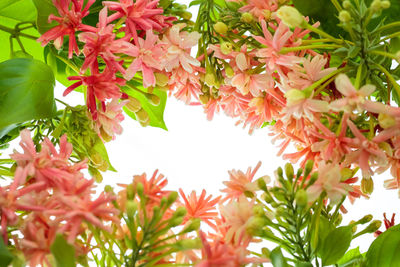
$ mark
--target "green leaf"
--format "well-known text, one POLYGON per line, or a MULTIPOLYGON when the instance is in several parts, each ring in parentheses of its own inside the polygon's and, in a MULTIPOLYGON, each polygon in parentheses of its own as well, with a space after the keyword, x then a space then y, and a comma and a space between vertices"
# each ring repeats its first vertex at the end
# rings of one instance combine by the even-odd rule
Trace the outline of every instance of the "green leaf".
POLYGON ((400 252, 399 254, 400 246, 400 224, 390 228, 386 231, 377 237, 370 247, 366 255, 366 267, 400 267, 400 252))
POLYGON ((8 126, 34 119, 42 119, 52 117, 55 112, 56 107, 54 99, 54 93, 55 79, 52 70, 44 63, 34 59, 18 58, 0 63, 0 130, 8 126))
POLYGON ((45 33, 46 32, 58 24, 54 21, 51 23, 48 22, 48 18, 50 14, 52 14, 58 16, 58 11, 57 9, 52 2, 52 0, 32 0, 35 6, 36 6, 37 14, 36 22, 38 30, 41 34, 45 33))
POLYGON ((390 52, 391 52, 395 54, 396 52, 400 51, 400 37, 397 37, 390 39, 390 46, 389 44, 390 52))
POLYGON ((76 266, 75 261, 75 249, 72 245, 68 244, 64 237, 61 234, 57 235, 55 240, 51 246, 50 249, 55 259, 57 267, 74 267, 76 266))
POLYGON ((287 262, 283 255, 280 247, 279 246, 277 247, 271 251, 270 255, 270 259, 273 266, 276 267, 284 267, 288 266, 287 262))
POLYGON ((340 267, 355 267, 360 266, 360 261, 364 260, 363 259, 363 257, 359 250, 359 247, 358 247, 348 251, 337 263, 339 266, 340 267))
MULTIPOLYGON (((6 27, 10 29, 14 29, 17 24, 23 22, 34 22, 36 18, 36 10, 31 0, 0 0, 0 25, 6 27)), ((36 40, 23 37, 19 37, 22 43, 24 48, 29 55, 31 55, 37 59, 42 60, 43 58, 43 49, 40 45, 36 40)), ((9 45, 11 33, 5 31, 0 29, 0 43, 2 44, 2 48, 0 51, 0 62, 9 59, 12 53, 9 45)), ((22 32, 39 38, 39 34, 35 28, 30 28, 22 31, 22 32)), ((15 52, 22 49, 14 38, 13 43, 15 52)))
POLYGON ((295 263, 295 267, 313 267, 313 266, 310 262, 296 261, 295 263))
MULTIPOLYGON (((144 96, 144 94, 137 91, 127 86, 123 88, 124 92, 130 96, 136 98, 140 102, 143 109, 148 113, 150 120, 150 126, 157 127, 162 129, 167 130, 163 117, 167 99, 167 93, 164 91, 155 88, 152 93, 156 95, 160 98, 160 103, 157 107, 148 102, 150 101, 144 96)), ((128 109, 124 108, 125 113, 132 118, 136 120, 136 117, 134 113, 129 111, 128 109)), ((146 92, 142 86, 135 85, 135 87, 145 92, 146 92)))
POLYGON ((353 234, 351 226, 343 226, 337 228, 333 230, 328 234, 324 240, 323 244, 320 251, 320 256, 322 260, 322 264, 323 266, 335 264, 345 253, 349 247, 352 239, 353 234))
POLYGON ((9 248, 5 245, 3 240, 1 236, 0 239, 0 267, 7 267, 12 261, 14 257, 13 256, 8 249, 9 248))
POLYGON ((331 221, 330 221, 325 217, 321 215, 320 218, 318 236, 318 244, 320 244, 320 248, 323 245, 324 241, 329 233, 335 229, 335 227, 331 221))
POLYGON ((321 24, 320 28, 321 28, 326 32, 336 37, 347 33, 343 29, 338 26, 339 22, 337 15, 337 11, 336 9, 330 0, 293 0, 294 6, 305 16, 309 16, 310 20, 310 24, 312 24, 319 21, 321 24))

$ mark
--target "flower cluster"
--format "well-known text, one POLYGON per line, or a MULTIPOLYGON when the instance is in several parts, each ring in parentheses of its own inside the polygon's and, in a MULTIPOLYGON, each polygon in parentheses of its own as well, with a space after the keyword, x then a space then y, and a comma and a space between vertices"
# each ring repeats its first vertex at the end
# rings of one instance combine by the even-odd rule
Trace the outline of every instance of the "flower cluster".
POLYGON ((94 197, 94 179, 85 179, 81 170, 86 168, 86 162, 71 163, 70 158, 73 146, 66 141, 65 135, 60 138, 60 146, 59 151, 47 138, 42 142, 40 152, 35 147, 28 130, 24 130, 21 134, 21 140, 20 144, 23 149, 23 153, 15 151, 10 157, 16 162, 16 167, 14 179, 10 184, 0 187, 0 196, 1 232, 3 241, 7 244, 10 238, 17 249, 23 252, 25 258, 31 266, 44 265, 51 265, 49 260, 50 248, 58 234, 64 236, 70 245, 74 246, 78 255, 85 255, 90 249, 90 243, 85 243, 80 236, 84 235, 88 224, 110 232, 109 222, 119 223, 118 210, 113 207, 112 202, 116 198, 109 194, 102 193, 98 196, 94 197), (9 227, 15 230, 9 231, 9 227))

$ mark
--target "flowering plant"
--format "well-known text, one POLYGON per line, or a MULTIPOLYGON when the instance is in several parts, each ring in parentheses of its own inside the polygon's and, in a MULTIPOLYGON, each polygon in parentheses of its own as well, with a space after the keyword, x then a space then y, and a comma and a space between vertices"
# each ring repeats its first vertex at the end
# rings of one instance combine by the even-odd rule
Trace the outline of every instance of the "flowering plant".
POLYGON ((344 202, 347 198, 351 203, 362 197, 368 199, 374 188, 374 175, 389 170, 391 177, 384 181, 384 187, 391 190, 400 188, 400 68, 400 22, 397 18, 400 2, 391 0, 194 0, 190 4, 198 9, 195 21, 185 5, 169 0, 3 0, 0 4, 0 39, 5 44, 0 52, 0 150, 15 146, 14 139, 20 138, 20 148, 0 160, 0 266, 193 266, 262 266, 270 262, 273 266, 400 266, 400 228, 385 217, 384 223, 388 231, 379 231, 382 222, 367 215, 342 225, 342 214, 347 212, 344 202), (251 132, 265 127, 279 147, 278 155, 291 162, 276 170, 274 182, 269 176, 256 175, 261 163, 246 172, 231 170, 220 196, 214 197, 205 192, 166 191, 167 179, 156 171, 149 177, 145 174, 134 176, 130 184, 106 185, 102 191, 96 190, 105 171, 114 171, 104 144, 122 133, 121 121, 128 116, 142 125, 167 129, 163 117, 168 94, 190 105, 203 105, 208 120, 221 110, 251 132), (373 232, 377 237, 366 253, 350 248, 352 240, 373 232), (81 92, 84 105, 71 105, 69 99, 71 91, 81 92), (55 80, 65 86, 62 100, 54 97, 55 80))

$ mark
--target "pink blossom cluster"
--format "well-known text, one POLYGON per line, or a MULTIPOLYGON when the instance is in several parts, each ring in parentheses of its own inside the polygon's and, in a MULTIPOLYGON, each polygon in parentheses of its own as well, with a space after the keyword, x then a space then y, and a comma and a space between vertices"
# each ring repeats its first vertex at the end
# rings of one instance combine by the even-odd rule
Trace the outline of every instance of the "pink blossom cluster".
POLYGON ((203 71, 198 60, 189 55, 191 48, 196 45, 200 35, 196 32, 186 32, 184 24, 172 24, 177 18, 164 15, 164 10, 158 6, 159 0, 138 0, 102 1, 103 8, 99 13, 99 20, 96 27, 84 24, 83 19, 89 14, 89 10, 94 1, 88 1, 84 6, 84 0, 53 0, 53 4, 58 9, 59 17, 53 14, 49 16, 49 22, 55 21, 59 24, 42 35, 39 40, 44 46, 53 40, 56 48, 60 49, 65 36, 69 36, 69 59, 74 55, 84 54, 84 61, 77 76, 72 76, 67 79, 78 81, 65 90, 64 96, 81 86, 86 87, 86 102, 91 117, 95 122, 95 129, 99 132, 101 127, 108 136, 121 133, 122 129, 119 124, 123 120, 122 107, 127 101, 118 104, 117 100, 129 98, 122 88, 131 80, 138 80, 142 82, 144 88, 152 88, 157 85, 166 86, 168 90, 175 91, 176 97, 187 102, 200 93, 200 83, 199 74, 203 71))
MULTIPOLYGON (((278 1, 248 1, 248 4, 241 8, 239 12, 252 12, 253 16, 259 19, 259 24, 262 29, 262 35, 242 36, 242 39, 234 39, 229 42, 210 45, 208 49, 208 56, 218 58, 218 63, 225 66, 221 73, 223 77, 216 82, 217 77, 212 73, 206 74, 205 82, 209 88, 211 97, 204 106, 208 118, 212 119, 215 113, 222 110, 229 116, 239 119, 238 124, 250 127, 250 133, 255 129, 268 125, 269 135, 273 137, 273 142, 279 142, 279 154, 293 163, 300 162, 303 167, 307 160, 314 160, 316 167, 330 165, 339 167, 339 175, 334 180, 342 194, 352 194, 357 197, 361 195, 360 186, 353 184, 359 179, 352 177, 343 178, 340 174, 341 170, 361 170, 363 179, 370 180, 372 175, 390 169, 394 179, 385 180, 385 188, 398 189, 400 185, 400 165, 399 148, 400 132, 399 115, 400 109, 374 100, 372 94, 376 88, 368 84, 363 86, 351 81, 345 73, 347 69, 346 62, 337 67, 333 67, 330 54, 319 54, 317 49, 312 49, 310 29, 290 28, 277 16, 278 1), (240 42, 245 38, 252 38, 255 42, 240 42), (284 152, 289 148, 296 148, 295 152, 284 152), (368 118, 369 126, 361 123, 368 118), (217 97, 211 92, 218 88, 217 97), (206 76, 214 75, 214 79, 206 76)), ((330 168, 321 167, 322 178, 336 176, 330 168)), ((316 190, 312 198, 322 191, 316 190)), ((311 27, 317 28, 318 23, 311 27)), ((338 197, 332 197, 335 202, 338 197)))
POLYGON ((109 230, 108 222, 119 223, 118 212, 111 204, 115 197, 103 192, 98 197, 94 197, 94 180, 85 178, 81 170, 87 167, 85 161, 74 163, 70 161, 72 150, 72 145, 68 143, 65 135, 60 138, 59 151, 47 137, 42 141, 40 152, 36 149, 28 130, 22 130, 20 144, 24 152, 14 152, 10 157, 17 162, 14 179, 10 184, 0 187, 0 198, 1 232, 3 241, 7 244, 12 239, 16 248, 22 252, 30 266, 44 265, 51 266, 49 259, 50 247, 53 243, 57 234, 63 235, 69 243, 75 247, 77 255, 86 255, 90 249, 90 238, 83 239, 79 236, 84 233, 90 224, 104 230, 109 230), (8 233, 9 229, 17 229, 8 233))

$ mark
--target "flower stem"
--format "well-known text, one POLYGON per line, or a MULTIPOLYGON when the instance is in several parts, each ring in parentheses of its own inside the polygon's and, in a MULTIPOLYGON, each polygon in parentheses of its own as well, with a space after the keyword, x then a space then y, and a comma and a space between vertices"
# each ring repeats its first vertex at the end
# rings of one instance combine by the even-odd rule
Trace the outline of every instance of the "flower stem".
POLYGON ((389 71, 384 68, 384 67, 379 64, 374 64, 377 68, 383 72, 391 83, 392 83, 393 87, 395 90, 398 96, 400 96, 400 86, 396 81, 393 76, 389 73, 389 71))
POLYGON ((390 23, 381 27, 377 29, 373 32, 371 33, 376 33, 387 30, 394 27, 400 27, 400 21, 398 21, 396 22, 390 23))
POLYGON ((331 44, 320 44, 316 45, 309 45, 294 47, 285 47, 280 50, 281 55, 282 54, 285 54, 291 52, 304 50, 315 49, 320 49, 318 48, 325 49, 333 49, 342 47, 341 45, 331 44))
POLYGON ((376 50, 372 50, 368 52, 372 54, 384 56, 392 59, 397 60, 397 59, 396 55, 383 51, 376 50))
POLYGON ((342 11, 342 8, 337 0, 331 0, 332 3, 339 12, 342 11))
POLYGON ((0 30, 5 32, 9 33, 14 36, 20 36, 31 39, 36 40, 38 39, 38 37, 31 35, 23 33, 18 30, 16 30, 12 28, 7 27, 3 25, 0 25, 0 30))
POLYGON ((336 43, 341 44, 347 42, 354 45, 354 43, 340 39, 338 39, 323 31, 307 23, 305 28, 313 32, 318 34, 323 37, 331 40, 336 43))
POLYGON ((325 76, 305 89, 302 91, 307 95, 305 96, 310 97, 313 91, 322 84, 326 81, 330 79, 338 74, 343 72, 349 69, 347 67, 343 67, 345 68, 338 69, 325 76))

